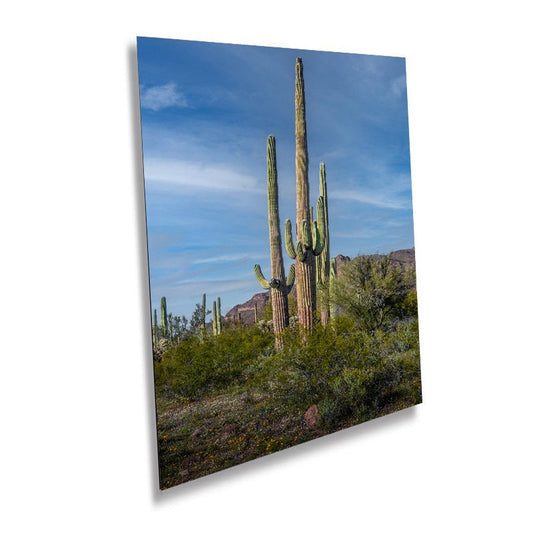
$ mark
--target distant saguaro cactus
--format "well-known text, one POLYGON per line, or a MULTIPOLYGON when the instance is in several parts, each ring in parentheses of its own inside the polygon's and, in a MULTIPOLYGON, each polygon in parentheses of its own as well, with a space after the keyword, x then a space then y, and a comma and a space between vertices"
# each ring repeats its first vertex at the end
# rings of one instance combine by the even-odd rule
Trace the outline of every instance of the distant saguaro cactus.
POLYGON ((222 322, 221 317, 221 300, 219 296, 216 301, 213 301, 213 334, 218 336, 221 332, 221 326, 222 322))
POLYGON ((207 294, 203 293, 202 302, 201 312, 201 316, 200 329, 205 330, 206 307, 206 295, 207 294))
POLYGON ((168 316, 167 312, 166 297, 163 296, 161 299, 161 325, 162 333, 163 337, 167 337, 168 333, 169 333, 168 322, 168 316))
POLYGON ((154 309, 153 320, 153 324, 152 328, 153 332, 153 340, 154 346, 158 339, 158 332, 157 315, 157 311, 158 310, 154 309))
POLYGON ((219 335, 221 333, 222 325, 221 306, 221 299, 219 296, 217 299, 217 330, 219 335))
POLYGON ((303 329, 312 331, 313 316, 316 305, 316 271, 315 256, 320 255, 324 247, 325 241, 325 226, 324 203, 323 197, 319 197, 317 205, 317 223, 312 221, 309 204, 308 156, 305 109, 305 96, 302 59, 298 57, 296 61, 295 98, 296 174, 296 224, 297 244, 294 248, 292 237, 292 226, 290 220, 285 221, 285 241, 287 253, 291 258, 295 259, 298 312, 298 320, 303 329))
MULTIPOLYGON (((271 269, 271 281, 266 280, 258 263, 254 267, 256 278, 263 289, 269 289, 273 315, 273 327, 276 338, 276 346, 279 350, 282 346, 281 333, 289 324, 289 317, 287 296, 291 289, 294 282, 294 265, 291 265, 287 279, 285 277, 282 250, 279 215, 276 152, 275 138, 271 134, 267 140, 267 191, 271 269)), ((257 307, 255 307, 255 319, 257 323, 257 307)))

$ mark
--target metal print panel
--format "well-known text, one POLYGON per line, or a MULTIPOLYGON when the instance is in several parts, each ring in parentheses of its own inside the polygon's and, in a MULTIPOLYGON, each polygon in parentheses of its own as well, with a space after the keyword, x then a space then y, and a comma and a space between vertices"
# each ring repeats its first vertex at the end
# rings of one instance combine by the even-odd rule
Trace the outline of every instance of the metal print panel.
POLYGON ((137 39, 148 240, 160 487, 164 489, 417 404, 422 402, 420 372, 405 65, 403 58, 145 38, 137 39))

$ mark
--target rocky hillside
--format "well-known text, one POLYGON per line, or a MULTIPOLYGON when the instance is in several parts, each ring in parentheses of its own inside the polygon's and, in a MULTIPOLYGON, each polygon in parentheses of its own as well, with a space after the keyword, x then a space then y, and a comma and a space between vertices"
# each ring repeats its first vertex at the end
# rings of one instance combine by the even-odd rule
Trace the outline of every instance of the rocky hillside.
MULTIPOLYGON (((240 320, 245 324, 253 324, 255 320, 255 306, 257 306, 257 313, 260 318, 263 310, 269 299, 269 291, 254 294, 251 299, 241 304, 235 306, 224 316, 225 320, 231 323, 236 323, 239 319, 240 312, 240 320)), ((391 261, 394 266, 399 266, 403 272, 406 268, 415 266, 415 248, 398 250, 391 253, 391 261)), ((344 262, 352 261, 350 257, 340 254, 335 257, 337 269, 338 271, 344 262)), ((295 286, 290 293, 295 294, 295 286)))

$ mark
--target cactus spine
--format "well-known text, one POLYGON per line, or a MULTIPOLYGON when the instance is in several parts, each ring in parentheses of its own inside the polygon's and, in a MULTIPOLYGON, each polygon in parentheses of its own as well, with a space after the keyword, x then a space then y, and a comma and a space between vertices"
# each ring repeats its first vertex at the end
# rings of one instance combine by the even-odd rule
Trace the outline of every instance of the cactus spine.
POLYGON ((308 156, 305 111, 305 96, 302 59, 297 57, 296 64, 295 95, 296 177, 296 224, 297 244, 295 248, 292 239, 292 227, 289 219, 285 224, 285 237, 287 253, 292 258, 296 258, 296 275, 298 314, 298 319, 302 329, 312 331, 313 315, 316 305, 316 271, 315 256, 320 255, 324 247, 325 237, 324 199, 319 197, 317 205, 317 223, 313 222, 310 215, 309 201, 308 156))
POLYGON ((329 281, 331 265, 330 264, 330 248, 329 227, 328 204, 325 164, 321 161, 320 166, 320 174, 319 195, 323 198, 324 206, 324 219, 325 225, 324 232, 324 247, 321 254, 316 257, 316 275, 319 298, 319 305, 322 325, 326 325, 330 316, 329 309, 329 281))
POLYGON ((168 331, 168 318, 166 302, 166 297, 163 296, 161 299, 161 318, 160 316, 162 333, 163 337, 167 337, 168 331))
MULTIPOLYGON (((276 349, 282 348, 281 333, 289 324, 289 317, 287 296, 294 283, 294 266, 291 265, 287 279, 285 277, 282 250, 279 215, 276 152, 275 136, 270 135, 267 140, 267 191, 271 269, 271 281, 266 280, 258 263, 254 267, 255 275, 262 288, 270 290, 270 299, 272 304, 274 333, 276 337, 276 349)), ((257 323, 257 310, 255 306, 255 320, 257 323)))

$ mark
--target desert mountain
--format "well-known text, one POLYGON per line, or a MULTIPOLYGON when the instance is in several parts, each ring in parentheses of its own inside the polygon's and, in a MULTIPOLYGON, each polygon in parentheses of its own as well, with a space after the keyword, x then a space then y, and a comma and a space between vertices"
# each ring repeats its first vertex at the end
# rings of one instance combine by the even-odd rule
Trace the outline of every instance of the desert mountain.
MULTIPOLYGON (((257 305, 257 314, 260 318, 269 299, 269 291, 254 294, 251 299, 241 304, 237 304, 225 315, 224 319, 232 323, 236 322, 240 320, 245 324, 253 324, 255 321, 255 308, 257 305)), ((400 267, 403 272, 406 268, 415 266, 415 248, 410 249, 404 249, 391 252, 391 261, 392 265, 400 267)), ((350 257, 340 254, 335 257, 337 269, 338 271, 342 264, 351 260, 350 257)), ((295 295, 295 286, 290 293, 295 295)), ((375 254, 377 258, 381 254, 375 254)))

